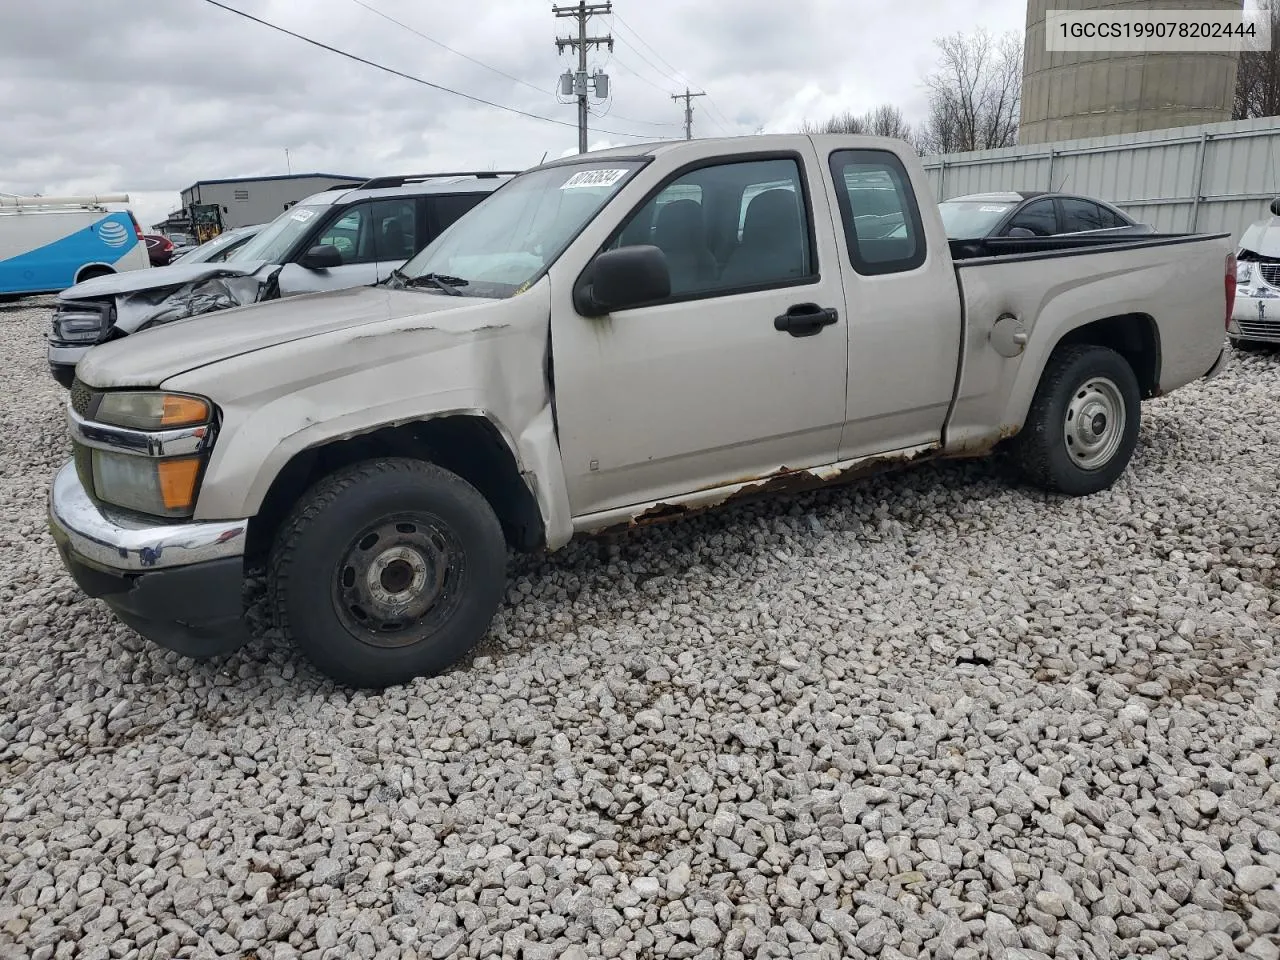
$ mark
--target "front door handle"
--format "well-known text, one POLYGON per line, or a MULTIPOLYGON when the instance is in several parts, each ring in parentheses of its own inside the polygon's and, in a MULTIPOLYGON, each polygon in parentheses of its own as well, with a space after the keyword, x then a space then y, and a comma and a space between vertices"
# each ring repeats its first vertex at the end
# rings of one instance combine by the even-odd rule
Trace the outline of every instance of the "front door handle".
POLYGON ((776 330, 786 332, 795 337, 805 337, 814 335, 820 332, 822 328, 836 323, 838 319, 838 311, 833 308, 823 308, 813 303, 803 303, 791 306, 785 313, 775 318, 774 325, 776 330))

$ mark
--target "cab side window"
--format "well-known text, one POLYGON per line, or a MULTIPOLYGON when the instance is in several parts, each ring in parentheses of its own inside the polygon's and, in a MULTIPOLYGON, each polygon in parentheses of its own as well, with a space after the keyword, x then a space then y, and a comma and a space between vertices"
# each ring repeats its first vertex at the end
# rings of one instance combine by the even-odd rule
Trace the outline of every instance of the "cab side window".
POLYGON ((412 199, 399 200, 383 200, 374 202, 371 207, 371 219, 373 228, 377 260, 386 262, 407 260, 417 251, 416 202, 412 199))
POLYGON ((1007 237, 1013 228, 1022 228, 1028 230, 1037 237, 1045 237, 1055 235, 1058 231, 1053 201, 1049 199, 1033 201, 1018 211, 1001 233, 1007 237))
POLYGON ((796 159, 784 158, 716 164, 697 168, 672 179, 626 221, 610 247, 644 244, 656 245, 665 254, 670 274, 672 298, 721 294, 803 282, 815 275, 808 207, 802 185, 802 169, 796 159))
POLYGON ((336 219, 324 228, 312 245, 331 245, 337 248, 342 256, 344 264, 375 262, 377 257, 374 231, 372 227, 372 202, 365 202, 351 207, 339 213, 336 219))
POLYGON ((853 267, 861 275, 880 275, 914 270, 923 264, 927 253, 922 221, 909 177, 899 158, 891 152, 882 150, 842 150, 831 154, 830 165, 843 222, 846 242, 853 267))

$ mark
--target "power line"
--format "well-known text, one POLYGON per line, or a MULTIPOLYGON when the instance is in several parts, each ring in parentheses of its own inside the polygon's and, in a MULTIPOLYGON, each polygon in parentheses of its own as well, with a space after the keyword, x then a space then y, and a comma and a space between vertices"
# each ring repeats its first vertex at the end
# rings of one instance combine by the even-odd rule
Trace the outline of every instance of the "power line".
MULTIPOLYGON (((629 48, 633 52, 652 69, 653 69, 656 75, 666 78, 666 75, 663 70, 655 65, 636 47, 630 43, 623 37, 620 36, 616 38, 618 42, 629 48)), ((670 91, 665 91, 669 96, 670 91)))
POLYGON ((646 83, 666 96, 670 96, 670 90, 662 87, 653 81, 643 75, 630 66, 624 61, 615 57, 613 62, 632 75, 646 83))
MULTIPOLYGON (((216 0, 204 0, 209 4, 319 48, 384 72, 419 84, 441 92, 450 94, 478 104, 491 107, 531 119, 576 129, 577 124, 525 111, 453 89, 395 69, 329 45, 265 20, 216 0)), ((635 138, 639 135, 601 129, 596 132, 635 138)))
POLYGON ((615 13, 614 17, 631 35, 652 53, 660 61, 664 64, 669 71, 688 86, 693 86, 684 75, 658 54, 656 50, 641 37, 635 29, 626 21, 622 18, 620 14, 615 13))
POLYGON ((391 23, 449 52, 496 74, 545 95, 548 91, 524 80, 507 73, 453 48, 425 34, 411 26, 379 10, 362 0, 351 0, 357 5, 391 23))
MULTIPOLYGON (((615 12, 613 18, 637 41, 652 53, 655 58, 666 67, 668 71, 685 84, 686 90, 696 85, 690 82, 687 75, 676 69, 619 14, 615 12)), ((708 114, 709 119, 725 133, 729 134, 730 130, 713 115, 708 114)), ((726 124, 731 124, 711 99, 707 94, 707 103, 724 119, 726 124)), ((625 38, 620 36, 618 40, 632 49, 636 49, 625 38)), ((654 65, 646 59, 650 66, 654 65)))

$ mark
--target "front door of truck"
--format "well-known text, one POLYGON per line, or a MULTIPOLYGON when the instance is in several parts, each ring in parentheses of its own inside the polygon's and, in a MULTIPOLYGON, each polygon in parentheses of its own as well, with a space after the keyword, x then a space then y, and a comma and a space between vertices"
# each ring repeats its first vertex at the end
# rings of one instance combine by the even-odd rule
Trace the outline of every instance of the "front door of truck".
POLYGON ((847 343, 836 239, 830 216, 816 214, 810 197, 823 191, 815 154, 789 151, 714 158, 675 170, 628 214, 603 247, 652 243, 664 251, 671 276, 671 295, 664 301, 595 318, 580 317, 569 304, 557 307, 553 323, 554 380, 560 445, 573 513, 582 516, 835 461, 844 417, 847 343))

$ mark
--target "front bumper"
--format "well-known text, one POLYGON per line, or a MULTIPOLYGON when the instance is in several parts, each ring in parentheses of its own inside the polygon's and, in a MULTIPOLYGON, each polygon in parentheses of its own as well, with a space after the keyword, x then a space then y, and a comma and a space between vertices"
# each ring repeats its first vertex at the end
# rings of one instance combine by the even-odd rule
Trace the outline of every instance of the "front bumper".
POLYGON ((1267 296, 1254 296, 1237 291, 1232 317, 1228 325, 1228 333, 1234 339, 1256 342, 1280 344, 1280 290, 1273 295, 1268 289, 1267 296))
POLYGON ((105 601, 119 619, 156 644, 192 657, 209 657, 231 652, 247 641, 249 634, 243 619, 244 599, 243 556, 248 520, 175 523, 145 522, 100 506, 86 493, 73 464, 67 464, 56 475, 49 497, 49 527, 65 566, 85 594, 105 601))
POLYGON ((74 379, 76 366, 80 359, 90 350, 92 345, 69 346, 50 342, 47 351, 47 356, 50 372, 54 379, 64 387, 69 389, 74 379))

